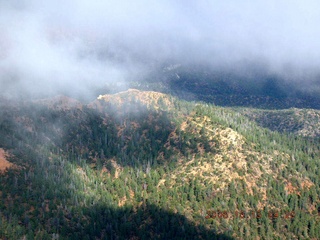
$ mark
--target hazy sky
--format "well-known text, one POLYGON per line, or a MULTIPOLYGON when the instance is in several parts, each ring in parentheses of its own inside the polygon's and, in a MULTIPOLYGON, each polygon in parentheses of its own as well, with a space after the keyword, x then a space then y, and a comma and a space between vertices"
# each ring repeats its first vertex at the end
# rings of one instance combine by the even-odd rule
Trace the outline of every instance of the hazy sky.
POLYGON ((71 1, 0 0, 0 84, 1 92, 14 93, 21 91, 54 91, 62 89, 73 91, 84 91, 90 86, 113 82, 126 81, 142 77, 151 68, 166 61, 185 64, 209 64, 214 69, 223 69, 227 71, 234 71, 245 65, 261 64, 269 74, 277 74, 300 81, 312 81, 320 72, 320 1, 314 0, 276 0, 227 0, 221 1, 189 0, 141 0, 71 1))

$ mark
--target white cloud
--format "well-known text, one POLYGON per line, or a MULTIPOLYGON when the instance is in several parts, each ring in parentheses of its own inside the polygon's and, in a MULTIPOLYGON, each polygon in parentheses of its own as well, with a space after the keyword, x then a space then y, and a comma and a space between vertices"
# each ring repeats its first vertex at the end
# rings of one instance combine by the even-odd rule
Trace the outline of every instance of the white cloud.
POLYGON ((161 1, 143 0, 131 1, 127 0, 119 1, 112 0, 106 1, 17 1, 0 1, 0 84, 3 89, 8 83, 8 76, 15 75, 15 81, 27 89, 31 83, 33 88, 46 86, 52 89, 79 87, 85 89, 92 84, 102 84, 108 81, 124 81, 144 73, 149 62, 161 62, 169 59, 182 63, 206 63, 218 68, 234 70, 236 64, 263 62, 270 72, 294 78, 307 73, 311 76, 317 75, 320 62, 320 34, 318 9, 320 9, 320 2, 314 0, 300 1, 262 1, 236 0, 218 1, 201 0, 197 1, 161 1))

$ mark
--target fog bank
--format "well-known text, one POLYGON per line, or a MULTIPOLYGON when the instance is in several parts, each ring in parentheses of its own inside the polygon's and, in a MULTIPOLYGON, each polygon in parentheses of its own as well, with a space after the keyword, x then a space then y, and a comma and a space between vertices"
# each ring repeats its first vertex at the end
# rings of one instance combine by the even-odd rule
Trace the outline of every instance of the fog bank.
POLYGON ((142 79, 154 68, 166 63, 207 65, 214 69, 235 72, 244 75, 260 69, 267 74, 276 74, 289 81, 295 81, 306 88, 311 87, 319 81, 320 71, 318 67, 320 63, 320 26, 320 2, 314 0, 300 1, 262 1, 236 0, 218 1, 182 1, 178 0, 150 1, 145 0, 129 1, 60 1, 9 1, 0 0, 0 84, 1 92, 10 95, 18 95, 24 91, 31 95, 43 92, 52 93, 63 91, 81 95, 90 94, 90 89, 112 83, 125 83, 138 79, 142 79))

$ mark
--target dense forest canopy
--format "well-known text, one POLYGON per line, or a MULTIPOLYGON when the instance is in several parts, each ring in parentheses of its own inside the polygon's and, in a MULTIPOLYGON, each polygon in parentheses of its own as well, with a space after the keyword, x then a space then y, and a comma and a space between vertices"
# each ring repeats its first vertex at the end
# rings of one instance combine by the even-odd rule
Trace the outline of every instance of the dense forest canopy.
MULTIPOLYGON (((270 122, 273 114, 278 122, 295 121, 294 127, 305 118, 312 119, 320 114, 315 110, 311 113, 301 110, 298 115, 286 110, 270 111, 246 108, 232 108, 220 107, 201 102, 187 102, 165 94, 131 89, 111 95, 102 95, 96 100, 87 105, 63 96, 23 103, 2 105, 0 117, 0 146, 2 153, 1 161, 6 160, 10 166, 1 172, 0 235, 3 239, 220 239, 254 239, 303 238, 320 239, 320 209, 319 190, 320 148, 319 135, 307 136, 294 128, 283 128, 270 122), (262 122, 264 113, 269 121, 262 122)), ((310 127, 316 128, 318 121, 309 121, 310 127)))

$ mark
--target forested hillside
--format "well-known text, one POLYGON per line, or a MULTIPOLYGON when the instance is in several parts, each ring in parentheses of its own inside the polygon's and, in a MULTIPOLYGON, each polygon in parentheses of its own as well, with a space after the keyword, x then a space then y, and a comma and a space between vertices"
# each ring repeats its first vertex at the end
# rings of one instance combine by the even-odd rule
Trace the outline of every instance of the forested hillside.
POLYGON ((270 74, 264 74, 256 69, 249 71, 242 70, 246 74, 240 74, 213 69, 209 66, 198 65, 196 64, 191 65, 177 64, 171 65, 167 64, 153 71, 142 81, 134 81, 129 83, 130 87, 148 90, 159 91, 170 94, 189 101, 202 101, 221 106, 244 107, 251 107, 255 108, 276 110, 280 109, 297 108, 320 109, 320 91, 319 82, 315 80, 315 85, 307 91, 303 88, 309 84, 303 84, 293 81, 289 81, 278 76, 270 74))
POLYGON ((243 109, 235 109, 236 111, 240 110, 244 115, 257 122, 260 126, 268 128, 274 131, 283 132, 288 132, 303 136, 309 138, 320 138, 320 111, 313 109, 301 109, 293 108, 282 110, 265 110, 251 109, 245 108, 243 109))
POLYGON ((318 113, 305 110, 294 110, 281 113, 281 118, 276 117, 278 112, 262 112, 258 110, 224 108, 201 102, 187 102, 162 93, 132 89, 110 95, 101 95, 94 101, 86 105, 75 100, 64 96, 34 101, 15 103, 2 101, 0 109, 0 197, 0 239, 320 239, 320 141, 317 129, 319 124, 318 113), (306 116, 310 118, 309 127, 302 131, 300 126, 306 116), (279 129, 281 120, 288 127, 279 129), (305 134, 309 130, 315 134, 305 134))

